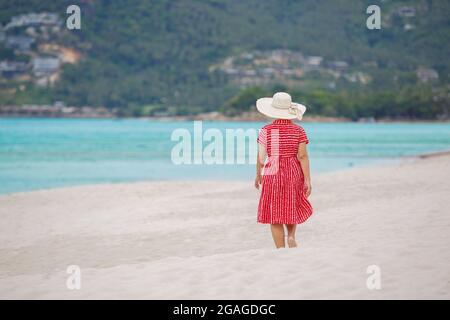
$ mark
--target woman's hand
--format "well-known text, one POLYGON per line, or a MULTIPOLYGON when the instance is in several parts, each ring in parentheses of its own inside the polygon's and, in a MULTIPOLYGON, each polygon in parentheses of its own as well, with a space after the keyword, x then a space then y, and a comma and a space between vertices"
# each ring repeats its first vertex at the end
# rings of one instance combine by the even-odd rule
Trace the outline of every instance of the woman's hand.
POLYGON ((310 181, 309 179, 305 179, 304 184, 304 192, 307 198, 310 196, 312 190, 310 181))
POLYGON ((255 188, 258 189, 262 182, 262 177, 261 175, 257 175, 255 179, 255 188))

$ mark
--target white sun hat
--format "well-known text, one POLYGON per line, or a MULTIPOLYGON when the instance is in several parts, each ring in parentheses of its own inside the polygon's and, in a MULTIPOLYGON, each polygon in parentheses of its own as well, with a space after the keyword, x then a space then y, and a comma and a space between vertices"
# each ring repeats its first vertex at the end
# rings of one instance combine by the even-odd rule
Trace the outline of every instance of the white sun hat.
POLYGON ((288 93, 282 92, 276 92, 272 98, 268 97, 258 99, 256 103, 257 110, 261 113, 271 118, 284 119, 295 119, 302 120, 303 115, 306 111, 306 106, 301 104, 292 102, 292 98, 288 93))

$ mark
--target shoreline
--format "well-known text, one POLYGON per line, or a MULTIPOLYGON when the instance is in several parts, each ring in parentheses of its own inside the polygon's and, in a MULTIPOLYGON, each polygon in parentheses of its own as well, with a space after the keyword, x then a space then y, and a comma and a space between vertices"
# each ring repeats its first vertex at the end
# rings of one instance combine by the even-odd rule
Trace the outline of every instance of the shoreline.
MULTIPOLYGON (((214 117, 194 115, 190 116, 168 116, 148 117, 144 116, 140 117, 128 117, 106 116, 29 116, 25 115, 21 116, 15 115, 8 116, 0 115, 0 119, 31 119, 36 120, 40 119, 47 120, 70 119, 79 120, 142 120, 166 122, 207 121, 205 122, 265 122, 273 120, 262 116, 249 116, 251 117, 243 116, 230 117, 226 116, 214 117)), ((450 119, 446 120, 416 119, 387 119, 369 120, 363 119, 357 120, 353 120, 346 118, 319 116, 305 116, 300 122, 303 123, 355 123, 378 124, 401 123, 412 124, 416 123, 445 124, 450 123, 450 119)))
POLYGON ((450 155, 450 150, 442 150, 444 151, 439 151, 426 153, 418 155, 417 157, 422 158, 420 159, 425 159, 437 157, 448 156, 450 155))

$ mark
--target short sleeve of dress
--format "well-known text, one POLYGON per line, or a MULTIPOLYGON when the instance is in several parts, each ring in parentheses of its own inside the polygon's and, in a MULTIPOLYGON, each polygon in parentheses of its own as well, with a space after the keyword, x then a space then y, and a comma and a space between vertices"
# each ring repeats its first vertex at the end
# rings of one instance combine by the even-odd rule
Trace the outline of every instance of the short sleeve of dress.
POLYGON ((262 128, 259 133, 257 140, 257 142, 263 144, 261 145, 267 146, 267 130, 266 128, 262 128))
POLYGON ((305 131, 302 127, 299 127, 300 131, 299 129, 299 138, 298 143, 303 143, 308 144, 309 142, 307 135, 305 131))

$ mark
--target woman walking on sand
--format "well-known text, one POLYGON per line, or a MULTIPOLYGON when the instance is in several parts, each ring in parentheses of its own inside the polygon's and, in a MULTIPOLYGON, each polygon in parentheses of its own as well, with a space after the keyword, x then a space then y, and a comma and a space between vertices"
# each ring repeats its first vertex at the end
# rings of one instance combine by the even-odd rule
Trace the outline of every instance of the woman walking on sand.
POLYGON ((284 248, 286 236, 288 246, 292 248, 297 246, 295 238, 296 226, 306 221, 312 215, 312 207, 307 198, 311 193, 311 187, 309 161, 307 150, 308 138, 303 128, 293 123, 292 119, 301 120, 307 107, 297 103, 293 103, 290 95, 283 92, 278 92, 271 98, 264 98, 258 99, 256 105, 259 112, 271 118, 276 118, 273 122, 263 127, 258 137, 258 154, 256 170, 255 188, 262 188, 258 209, 257 222, 264 224, 270 224, 272 236, 277 248, 284 248), (286 225, 287 236, 285 234, 284 225, 286 225))

